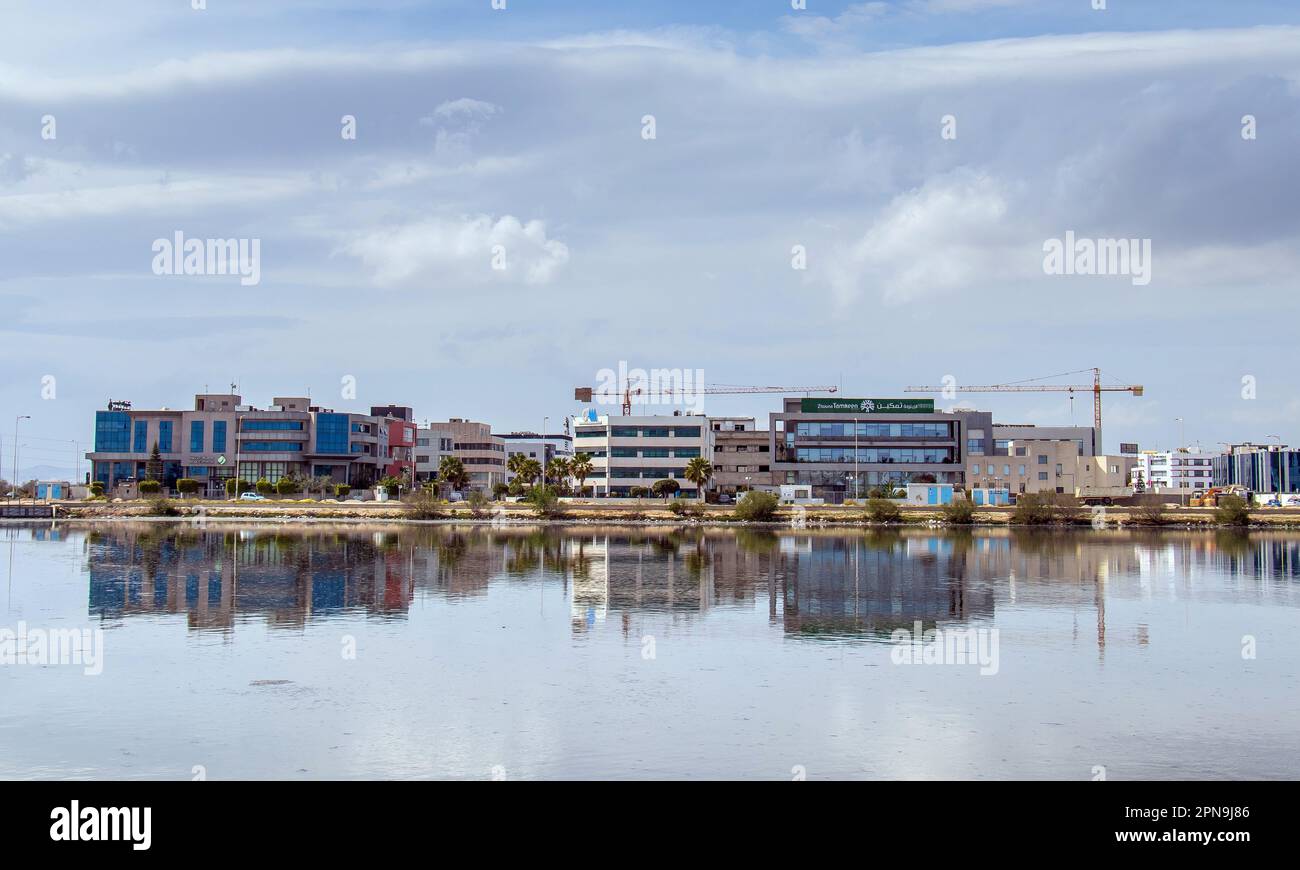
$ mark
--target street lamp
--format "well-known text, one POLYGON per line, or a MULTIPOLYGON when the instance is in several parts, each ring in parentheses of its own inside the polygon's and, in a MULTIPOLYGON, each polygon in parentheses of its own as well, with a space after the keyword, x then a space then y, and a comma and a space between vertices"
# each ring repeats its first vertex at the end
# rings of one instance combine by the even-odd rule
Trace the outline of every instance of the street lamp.
POLYGON ((11 491, 18 493, 19 481, 16 479, 20 476, 18 469, 18 429, 19 421, 26 419, 31 419, 29 415, 18 415, 15 419, 13 455, 13 466, 14 480, 11 484, 11 491))
POLYGON ((854 496, 856 501, 860 496, 860 490, 859 481, 860 477, 859 468, 859 450, 858 431, 859 433, 858 418, 853 418, 854 432, 854 496))
POLYGON ((1178 446, 1181 448, 1186 446, 1185 435, 1185 422, 1183 417, 1179 417, 1174 420, 1180 424, 1180 442, 1178 446))
POLYGON ((549 417, 544 416, 544 423, 541 435, 542 463, 542 485, 544 488, 547 484, 547 476, 546 472, 547 466, 547 441, 546 430, 549 424, 549 417))

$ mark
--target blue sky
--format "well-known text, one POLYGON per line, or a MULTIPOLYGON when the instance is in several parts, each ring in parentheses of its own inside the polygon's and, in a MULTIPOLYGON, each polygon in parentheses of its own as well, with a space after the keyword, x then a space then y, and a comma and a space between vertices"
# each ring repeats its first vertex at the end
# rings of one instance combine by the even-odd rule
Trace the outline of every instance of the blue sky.
MULTIPOLYGON (((193 393, 237 380, 250 402, 306 392, 339 410, 400 401, 424 418, 475 417, 508 432, 576 411, 571 390, 624 361, 631 367, 702 369, 709 383, 843 384, 846 395, 895 396, 908 383, 997 383, 1099 366, 1115 379, 1146 384, 1144 398, 1108 398, 1106 441, 1172 446, 1183 416, 1188 441, 1300 440, 1300 378, 1293 341, 1300 226, 1300 7, 1286 2, 1119 2, 1094 11, 1089 0, 902 0, 888 3, 690 2, 475 2, 209 0, 200 12, 183 0, 141 0, 132 4, 0 2, 0 366, 0 431, 7 470, 13 415, 28 414, 23 464, 67 465, 59 439, 90 440, 92 412, 114 397, 145 407, 187 406, 193 393), (229 276, 155 276, 151 244, 180 231, 191 237, 260 239, 262 281, 248 288, 229 276), (1044 274, 1042 244, 1069 231, 1093 239, 1151 239, 1152 279, 1044 274), (340 137, 342 115, 357 117, 356 140, 340 137), (494 245, 506 251, 507 270, 489 267, 494 245), (339 383, 355 376, 357 399, 342 399, 339 383), (807 269, 791 269, 794 245, 807 251, 807 269), (1242 138, 1243 115, 1256 118, 1257 138, 1242 138), (56 118, 57 136, 42 138, 44 116, 56 118), (952 115, 956 138, 941 136, 941 118, 952 115), (655 139, 641 136, 646 114, 655 116, 655 139), (1242 378, 1254 378, 1255 399, 1242 398, 1242 378)), ((1065 395, 969 396, 1007 422, 1070 423, 1065 395)), ((708 412, 767 414, 776 397, 709 397, 708 412)), ((1088 420, 1087 401, 1075 401, 1074 422, 1088 420)))

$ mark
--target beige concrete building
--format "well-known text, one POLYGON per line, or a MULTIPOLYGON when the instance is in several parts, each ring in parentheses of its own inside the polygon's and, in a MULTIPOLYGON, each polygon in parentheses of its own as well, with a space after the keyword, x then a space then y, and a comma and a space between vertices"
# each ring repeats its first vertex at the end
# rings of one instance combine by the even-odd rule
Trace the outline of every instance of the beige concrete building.
POLYGON ((720 493, 733 494, 751 489, 766 489, 774 484, 771 468, 771 443, 770 432, 756 427, 755 419, 751 417, 712 417, 709 422, 713 435, 713 476, 709 488, 720 493))
POLYGON ((1010 440, 1006 447, 998 447, 997 455, 971 456, 967 469, 967 482, 969 487, 994 488, 1007 488, 1013 493, 1051 492, 1084 495, 1102 490, 1126 487, 1136 459, 1131 456, 1079 455, 1077 440, 1010 440))
MULTIPOLYGON (((506 461, 507 454, 505 440, 493 434, 488 424, 451 417, 447 422, 432 423, 420 430, 419 437, 429 439, 431 443, 445 442, 446 437, 452 441, 452 455, 461 460, 470 478, 470 489, 489 491, 497 484, 505 484, 507 480, 506 461)), ((433 450, 420 455, 432 457, 433 450)))

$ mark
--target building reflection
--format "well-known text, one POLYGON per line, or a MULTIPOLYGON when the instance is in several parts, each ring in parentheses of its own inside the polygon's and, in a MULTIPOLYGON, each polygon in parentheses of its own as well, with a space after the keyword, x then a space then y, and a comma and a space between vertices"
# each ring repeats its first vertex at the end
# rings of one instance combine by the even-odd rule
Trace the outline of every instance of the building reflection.
MULTIPOLYGON (((203 529, 188 525, 123 523, 85 533, 90 613, 106 620, 161 614, 185 614, 192 630, 227 630, 248 618, 289 629, 345 613, 385 619, 406 617, 414 599, 425 596, 452 605, 482 598, 514 584, 538 584, 543 597, 556 587, 565 598, 572 634, 584 635, 611 621, 629 638, 641 632, 643 619, 700 620, 720 609, 764 613, 768 622, 792 637, 886 638, 893 629, 993 620, 998 606, 1067 609, 1094 619, 1097 651, 1107 646, 1106 600, 1147 598, 1261 600, 1300 606, 1300 537, 1283 532, 1233 533, 1130 531, 1042 532, 1023 530, 794 530, 660 527, 420 526, 203 529)), ((34 543, 66 540, 67 529, 32 527, 23 534, 34 543)), ((1153 641, 1144 625, 1123 626, 1118 637, 1144 645, 1153 641)))

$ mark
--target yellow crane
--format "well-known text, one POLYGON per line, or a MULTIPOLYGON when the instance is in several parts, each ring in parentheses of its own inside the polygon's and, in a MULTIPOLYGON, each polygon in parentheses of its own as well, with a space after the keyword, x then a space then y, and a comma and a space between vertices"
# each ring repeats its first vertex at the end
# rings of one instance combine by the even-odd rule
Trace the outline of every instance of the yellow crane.
POLYGON ((1034 378, 1007 384, 968 386, 954 384, 947 386, 908 386, 905 392, 944 392, 949 390, 968 393, 981 392, 1069 392, 1072 399, 1075 392, 1092 391, 1094 399, 1094 427, 1100 431, 1102 424, 1101 392, 1128 392, 1135 396, 1142 396, 1145 388, 1141 385, 1103 385, 1101 381, 1101 371, 1098 367, 1046 377, 1055 378, 1091 371, 1093 375, 1093 383, 1089 385, 1073 385, 1033 384, 1028 381, 1044 380, 1048 378, 1034 378))

